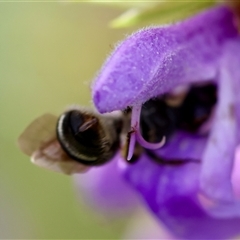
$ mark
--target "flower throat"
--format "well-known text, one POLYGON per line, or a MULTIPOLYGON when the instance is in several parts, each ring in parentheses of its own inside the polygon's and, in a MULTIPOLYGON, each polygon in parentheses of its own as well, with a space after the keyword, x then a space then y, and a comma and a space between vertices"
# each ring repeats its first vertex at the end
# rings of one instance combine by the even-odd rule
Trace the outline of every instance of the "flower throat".
POLYGON ((195 85, 181 89, 181 91, 173 92, 164 95, 150 100, 141 106, 134 106, 132 109, 131 130, 129 133, 129 143, 127 159, 130 160, 134 154, 135 144, 136 140, 144 149, 156 150, 164 145, 175 131, 181 130, 195 134, 207 134, 209 130, 211 116, 212 116, 214 107, 217 101, 217 87, 214 83, 210 83, 203 85, 195 85))

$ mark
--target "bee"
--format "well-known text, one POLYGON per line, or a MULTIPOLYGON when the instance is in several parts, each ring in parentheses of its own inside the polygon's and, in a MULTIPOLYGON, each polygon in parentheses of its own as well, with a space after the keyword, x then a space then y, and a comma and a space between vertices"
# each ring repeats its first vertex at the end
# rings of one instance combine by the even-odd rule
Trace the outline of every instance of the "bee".
POLYGON ((18 145, 22 152, 31 157, 31 161, 38 166, 47 168, 54 171, 69 174, 84 172, 88 170, 90 166, 103 164, 111 159, 115 155, 120 144, 120 134, 123 127, 123 118, 121 113, 114 113, 101 115, 89 109, 80 107, 74 107, 62 113, 59 117, 51 114, 44 114, 32 122, 24 131, 20 136, 18 140, 18 145))
MULTIPOLYGON (((91 109, 80 107, 73 107, 62 113, 59 117, 51 114, 45 114, 32 122, 19 137, 18 144, 23 153, 31 157, 31 161, 36 165, 67 174, 81 173, 86 171, 92 166, 96 166, 101 165, 111 160, 120 148, 123 156, 126 160, 129 147, 131 134, 135 131, 131 129, 130 123, 131 121, 131 107, 124 111, 120 111, 107 114, 99 114, 91 109)), ((143 104, 140 119, 140 128, 142 136, 146 141, 154 143, 160 141, 164 136, 168 140, 178 129, 188 131, 195 133, 210 116, 212 108, 216 102, 216 86, 212 83, 205 86, 198 86, 188 87, 176 92, 172 92, 151 100, 143 104)), ((134 149, 133 157, 131 163, 139 158, 144 151, 151 159, 161 164, 181 164, 189 161, 176 159, 168 160, 162 158, 154 152, 144 148, 137 143, 134 149)))

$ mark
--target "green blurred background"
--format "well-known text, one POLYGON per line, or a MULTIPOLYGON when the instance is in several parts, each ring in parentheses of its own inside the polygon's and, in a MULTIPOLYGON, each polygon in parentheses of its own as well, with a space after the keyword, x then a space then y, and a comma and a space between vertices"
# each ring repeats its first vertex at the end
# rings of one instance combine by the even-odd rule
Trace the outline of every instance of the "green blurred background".
POLYGON ((87 3, 41 3, 37 2, 31 3, 2 3, 0 5, 0 124, 0 193, 0 239, 77 239, 92 238, 113 239, 120 237, 124 228, 124 220, 106 221, 77 198, 74 188, 72 178, 38 168, 31 164, 28 157, 23 155, 17 147, 16 140, 23 129, 36 117, 46 112, 59 113, 67 106, 72 104, 91 105, 90 90, 90 83, 106 57, 117 41, 124 38, 125 34, 132 30, 114 30, 107 27, 109 21, 120 14, 120 10, 87 3))

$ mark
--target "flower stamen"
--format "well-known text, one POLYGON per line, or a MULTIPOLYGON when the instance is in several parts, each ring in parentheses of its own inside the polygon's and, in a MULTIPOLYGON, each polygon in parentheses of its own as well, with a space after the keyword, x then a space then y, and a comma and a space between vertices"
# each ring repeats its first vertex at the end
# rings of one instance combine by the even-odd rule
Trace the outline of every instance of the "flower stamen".
POLYGON ((136 135, 135 130, 129 132, 130 141, 128 151, 127 160, 130 161, 134 153, 134 151, 136 140, 136 135))
POLYGON ((127 160, 130 161, 133 155, 136 141, 137 140, 141 146, 147 149, 155 150, 162 147, 165 143, 166 142, 166 138, 164 135, 160 143, 152 143, 148 142, 142 137, 139 124, 140 123, 141 109, 141 105, 135 105, 132 109, 131 127, 131 131, 129 132, 130 138, 129 148, 128 151, 127 160))
POLYGON ((160 148, 164 145, 166 141, 166 137, 164 135, 162 139, 159 143, 152 143, 148 142, 144 139, 139 131, 136 132, 136 137, 138 141, 141 145, 142 146, 147 149, 155 150, 160 148))

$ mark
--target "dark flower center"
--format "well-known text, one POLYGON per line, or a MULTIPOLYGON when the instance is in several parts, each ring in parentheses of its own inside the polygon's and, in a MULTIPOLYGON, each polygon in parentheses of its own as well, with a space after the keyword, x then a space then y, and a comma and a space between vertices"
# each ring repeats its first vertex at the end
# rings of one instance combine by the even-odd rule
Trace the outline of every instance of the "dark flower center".
POLYGON ((200 134, 200 130, 204 125, 210 118, 213 112, 214 107, 217 101, 217 86, 213 83, 209 83, 204 85, 196 85, 192 86, 185 91, 180 92, 176 94, 169 93, 155 99, 152 99, 145 103, 142 107, 140 122, 142 135, 143 135, 144 139, 150 142, 159 142, 165 135, 167 140, 174 132, 178 130, 182 130, 196 134, 200 134))

